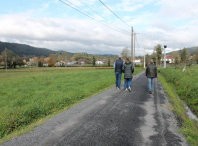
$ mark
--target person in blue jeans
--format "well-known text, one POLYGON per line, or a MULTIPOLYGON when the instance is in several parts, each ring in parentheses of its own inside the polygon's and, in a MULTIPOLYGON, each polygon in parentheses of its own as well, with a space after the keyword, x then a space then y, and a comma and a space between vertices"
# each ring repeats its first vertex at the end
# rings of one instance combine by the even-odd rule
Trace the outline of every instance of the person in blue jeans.
POLYGON ((119 91, 120 90, 121 82, 122 73, 122 69, 124 62, 121 57, 122 57, 120 54, 118 61, 117 59, 114 63, 115 74, 116 78, 116 87, 119 91))
POLYGON ((153 59, 151 59, 150 62, 149 66, 148 64, 145 74, 146 72, 146 76, 148 79, 148 81, 149 93, 152 94, 154 86, 154 79, 157 79, 157 68, 154 64, 153 59))
POLYGON ((132 75, 134 71, 134 68, 133 63, 130 62, 128 58, 127 57, 124 66, 123 64, 123 69, 122 69, 124 73, 125 85, 125 91, 127 91, 131 92, 131 87, 133 75, 132 75))

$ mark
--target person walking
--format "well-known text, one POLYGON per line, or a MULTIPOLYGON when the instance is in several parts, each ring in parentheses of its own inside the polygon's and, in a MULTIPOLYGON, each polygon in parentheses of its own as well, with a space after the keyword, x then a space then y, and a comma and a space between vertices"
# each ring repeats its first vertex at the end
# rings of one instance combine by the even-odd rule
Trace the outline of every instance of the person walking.
POLYGON ((146 71, 146 76, 148 79, 148 81, 149 93, 152 94, 154 86, 154 78, 157 79, 157 69, 155 65, 154 64, 153 59, 151 59, 150 62, 151 63, 147 66, 146 71))
POLYGON ((120 89, 121 81, 122 73, 122 69, 124 62, 121 57, 122 57, 120 54, 118 61, 117 59, 114 63, 115 74, 116 78, 116 87, 119 91, 120 89))
POLYGON ((125 84, 125 91, 127 91, 131 92, 131 88, 132 80, 133 76, 132 75, 134 71, 134 66, 133 65, 127 57, 124 66, 123 64, 123 69, 122 69, 124 74, 125 84))

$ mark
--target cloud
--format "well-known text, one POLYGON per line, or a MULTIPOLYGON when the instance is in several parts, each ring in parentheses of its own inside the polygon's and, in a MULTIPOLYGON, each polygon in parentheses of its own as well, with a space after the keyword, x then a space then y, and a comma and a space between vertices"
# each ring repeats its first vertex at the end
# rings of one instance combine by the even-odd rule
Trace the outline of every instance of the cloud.
MULTIPOLYGON (((50 17, 34 17, 33 13, 37 10, 31 10, 30 12, 14 14, 8 14, 0 15, 0 41, 14 42, 28 44, 37 47, 48 48, 54 50, 62 50, 72 52, 85 52, 95 54, 120 54, 123 48, 126 47, 131 48, 131 37, 118 32, 117 32, 101 24, 90 19, 80 18, 75 19, 68 16, 71 13, 67 13, 67 17, 62 18, 50 17)), ((147 50, 146 52, 151 54, 154 47, 158 44, 164 45, 164 44, 168 45, 168 51, 180 49, 182 47, 187 47, 198 46, 197 37, 198 39, 198 29, 197 27, 198 21, 193 14, 197 16, 197 10, 193 8, 192 11, 187 11, 184 13, 190 13, 187 22, 183 17, 184 11, 182 7, 187 8, 192 8, 195 0, 191 0, 189 5, 183 0, 174 2, 170 0, 162 0, 155 4, 160 8, 158 12, 150 12, 144 11, 133 16, 122 14, 122 18, 134 27, 135 33, 141 33, 137 35, 136 50, 136 56, 143 55, 143 47, 147 50), (161 40, 170 40, 166 42, 161 40)), ((147 5, 156 2, 153 0, 148 1, 138 0, 133 1, 125 0, 118 4, 114 4, 116 9, 123 9, 124 7, 137 6, 138 9, 147 5)), ((119 27, 130 32, 130 28, 128 27, 119 20, 116 24, 119 27)), ((110 15, 109 11, 105 7, 101 14, 106 18, 110 15)), ((93 5, 94 9, 96 7, 94 4, 97 0, 89 0, 89 5, 93 5)), ((134 10, 125 8, 124 11, 136 11, 134 10)), ((115 19, 110 19, 115 25, 115 19)), ((58 1, 54 0, 49 2, 55 3, 58 1)), ((50 7, 51 3, 43 8, 50 7)))
POLYGON ((3 41, 7 40, 11 40, 15 42, 21 42, 40 47, 46 47, 50 49, 57 50, 62 50, 76 52, 81 51, 79 52, 85 51, 95 53, 100 53, 107 54, 105 53, 119 54, 121 49, 131 43, 126 41, 131 38, 122 34, 109 29, 95 22, 88 20, 67 19, 59 18, 33 18, 25 16, 19 15, 7 15, 2 17, 1 16, 0 33, 1 31, 0 37, 3 41))

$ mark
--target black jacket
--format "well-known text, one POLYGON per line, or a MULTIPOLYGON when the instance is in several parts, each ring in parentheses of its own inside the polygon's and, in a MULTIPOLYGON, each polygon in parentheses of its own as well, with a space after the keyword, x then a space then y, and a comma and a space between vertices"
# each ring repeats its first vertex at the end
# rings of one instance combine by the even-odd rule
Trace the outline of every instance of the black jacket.
POLYGON ((134 69, 133 64, 130 62, 124 64, 122 69, 124 73, 124 78, 127 79, 132 79, 133 78, 132 73, 133 75, 134 69))
POLYGON ((155 65, 153 64, 149 64, 147 67, 146 72, 146 76, 149 77, 157 77, 157 69, 155 65))
POLYGON ((123 61, 124 60, 119 59, 115 61, 115 72, 117 72, 122 73, 123 61))

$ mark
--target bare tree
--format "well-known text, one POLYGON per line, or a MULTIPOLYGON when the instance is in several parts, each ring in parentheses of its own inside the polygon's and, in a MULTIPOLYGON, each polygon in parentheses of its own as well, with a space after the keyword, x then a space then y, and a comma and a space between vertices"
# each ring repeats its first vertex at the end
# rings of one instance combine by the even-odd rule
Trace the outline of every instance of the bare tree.
POLYGON ((123 48, 122 53, 121 54, 123 59, 130 58, 131 54, 131 51, 127 48, 123 48))
POLYGON ((113 60, 114 63, 119 57, 118 55, 114 55, 113 60))
MULTIPOLYGON (((12 63, 14 59, 14 54, 11 50, 7 50, 7 63, 10 68, 11 68, 13 64, 12 63)), ((6 51, 3 51, 1 54, 3 60, 5 63, 6 57, 6 51)))
POLYGON ((67 52, 62 52, 62 56, 61 54, 62 58, 62 62, 63 61, 65 62, 65 66, 66 68, 66 61, 67 61, 69 57, 67 52))

